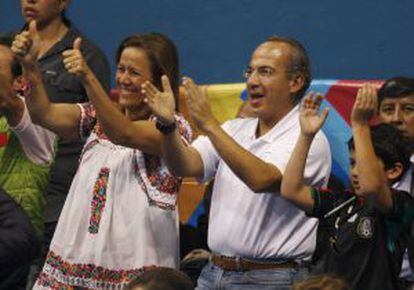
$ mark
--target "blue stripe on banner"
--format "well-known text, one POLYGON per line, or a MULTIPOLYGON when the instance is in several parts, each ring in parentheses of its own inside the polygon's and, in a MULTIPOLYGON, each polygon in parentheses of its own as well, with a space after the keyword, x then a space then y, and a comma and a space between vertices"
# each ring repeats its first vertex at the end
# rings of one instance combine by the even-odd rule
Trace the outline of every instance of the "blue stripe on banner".
MULTIPOLYGON (((347 142, 351 138, 352 134, 351 128, 330 103, 325 99, 321 106, 321 110, 328 106, 331 109, 327 120, 322 129, 326 136, 331 146, 332 161, 332 171, 341 181, 345 186, 349 186, 348 170, 349 166, 349 156, 347 142)), ((313 82, 309 90, 323 94, 325 96, 328 92, 331 86, 336 83, 336 80, 318 80, 313 82)))

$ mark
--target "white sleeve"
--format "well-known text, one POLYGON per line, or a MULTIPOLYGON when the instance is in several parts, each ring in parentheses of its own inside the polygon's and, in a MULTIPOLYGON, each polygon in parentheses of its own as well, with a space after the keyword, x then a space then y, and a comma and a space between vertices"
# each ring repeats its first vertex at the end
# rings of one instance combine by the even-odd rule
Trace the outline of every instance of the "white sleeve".
POLYGON ((204 175, 197 177, 197 181, 201 183, 206 182, 213 178, 216 172, 219 161, 220 161, 220 157, 216 150, 211 142, 208 137, 204 136, 200 136, 190 145, 197 150, 202 160, 203 164, 204 171, 204 175))
POLYGON ((56 135, 50 131, 42 127, 36 125, 32 122, 29 114, 25 104, 23 116, 18 124, 14 127, 10 126, 10 128, 17 136, 19 140, 23 150, 28 158, 33 162, 37 164, 49 164, 52 162, 54 154, 54 144, 56 135))
MULTIPOLYGON (((203 135, 201 135, 192 143, 192 147, 196 149, 200 155, 203 163, 204 171, 204 175, 196 178, 198 182, 202 183, 203 182, 207 182, 215 176, 221 158, 214 146, 211 142, 209 138, 203 135)), ((238 124, 234 120, 230 120, 221 125, 222 129, 231 136, 230 131, 233 130, 234 124, 238 124)))

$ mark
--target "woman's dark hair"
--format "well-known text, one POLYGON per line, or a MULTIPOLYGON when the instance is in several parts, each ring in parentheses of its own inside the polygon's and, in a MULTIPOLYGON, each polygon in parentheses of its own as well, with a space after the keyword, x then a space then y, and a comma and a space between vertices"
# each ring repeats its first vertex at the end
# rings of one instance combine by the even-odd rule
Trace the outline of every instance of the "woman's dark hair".
MULTIPOLYGON (((412 146, 408 140, 403 135, 395 126, 388 124, 379 124, 371 127, 371 136, 374 149, 376 156, 381 159, 384 164, 386 170, 394 167, 395 163, 400 162, 403 166, 403 171, 399 178, 393 181, 395 182, 399 180, 410 166, 410 158, 412 150, 411 151, 412 146)), ((352 137, 348 143, 348 147, 350 151, 355 151, 354 140, 352 137)))
POLYGON ((162 75, 166 75, 169 79, 175 98, 177 111, 178 109, 179 87, 179 80, 180 76, 179 67, 179 59, 176 47, 170 39, 164 35, 159 33, 150 33, 146 34, 136 34, 128 37, 122 41, 117 50, 116 57, 116 62, 119 63, 122 52, 128 47, 132 47, 142 49, 146 54, 150 62, 150 66, 153 82, 158 89, 162 90, 161 77, 162 75))

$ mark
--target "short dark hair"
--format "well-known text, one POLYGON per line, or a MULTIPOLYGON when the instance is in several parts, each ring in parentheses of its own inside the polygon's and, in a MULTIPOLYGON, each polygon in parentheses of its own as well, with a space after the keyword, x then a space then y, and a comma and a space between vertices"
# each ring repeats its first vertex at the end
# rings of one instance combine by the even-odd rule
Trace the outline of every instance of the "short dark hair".
POLYGON ((318 275, 312 276, 302 281, 292 284, 292 290, 348 290, 350 289, 346 282, 341 278, 333 275, 326 274, 322 275, 318 275))
POLYGON ((119 62, 121 55, 125 48, 132 47, 138 48, 144 50, 150 62, 152 76, 154 84, 158 89, 162 90, 161 77, 162 75, 166 75, 169 79, 176 102, 176 107, 178 111, 179 86, 180 78, 178 53, 175 44, 166 36, 159 33, 150 33, 146 34, 135 34, 124 39, 118 47, 116 55, 116 62, 119 62))
POLYGON ((286 37, 280 36, 270 36, 265 42, 279 42, 287 44, 291 47, 291 61, 290 66, 288 70, 291 75, 302 75, 304 79, 304 84, 303 86, 294 97, 295 103, 299 103, 302 98, 309 87, 312 80, 312 76, 310 62, 307 51, 303 45, 297 40, 293 38, 286 37))
MULTIPOLYGON (((398 181, 404 174, 410 166, 410 158, 412 150, 412 146, 407 138, 394 126, 390 124, 383 123, 371 127, 371 136, 374 149, 376 156, 381 159, 385 166, 385 170, 394 167, 395 163, 400 162, 403 166, 403 171, 399 178, 394 181, 398 181)), ((348 143, 348 147, 351 152, 355 150, 354 140, 352 136, 348 143)))
POLYGON ((138 278, 130 283, 124 290, 133 290, 138 287, 141 287, 146 290, 193 290, 194 286, 190 278, 185 274, 177 270, 171 268, 161 267, 156 267, 146 271, 138 278))
POLYGON ((387 80, 381 87, 378 92, 378 100, 379 106, 385 98, 391 98, 393 99, 398 98, 402 98, 414 94, 414 78, 411 78, 402 76, 398 76, 387 80))
MULTIPOLYGON (((11 71, 14 78, 15 78, 21 75, 22 73, 22 68, 20 62, 14 55, 11 64, 11 71)), ((0 45, 5 46, 9 48, 11 48, 13 40, 14 39, 10 36, 0 35, 0 45)))

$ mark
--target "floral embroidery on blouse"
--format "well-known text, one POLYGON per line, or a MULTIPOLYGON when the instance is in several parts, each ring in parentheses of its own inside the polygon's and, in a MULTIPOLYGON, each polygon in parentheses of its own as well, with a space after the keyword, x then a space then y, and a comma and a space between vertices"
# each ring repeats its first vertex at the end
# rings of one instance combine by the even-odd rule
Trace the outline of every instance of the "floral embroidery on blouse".
POLYGON ((80 107, 81 112, 81 116, 80 120, 79 129, 80 138, 83 140, 87 138, 93 130, 97 122, 96 112, 93 106, 90 102, 86 102, 88 103, 82 103, 77 105, 80 107))
MULTIPOLYGON (((174 210, 177 202, 177 194, 178 194, 182 179, 170 173, 164 161, 157 156, 144 153, 140 151, 137 151, 137 158, 134 165, 137 173, 137 180, 147 195, 150 204, 155 205, 163 209, 170 210, 174 210)), ((183 141, 187 144, 191 142, 192 136, 191 128, 188 122, 184 119, 182 115, 176 115, 175 117, 180 135, 182 136, 183 141)), ((151 117, 149 121, 155 121, 155 117, 151 117)))
POLYGON ((124 286, 131 281, 136 279, 146 271, 155 267, 156 266, 148 266, 137 269, 125 269, 113 270, 92 264, 77 264, 64 261, 63 258, 51 251, 49 251, 45 262, 45 266, 38 278, 36 283, 41 286, 48 287, 52 289, 72 289, 67 286, 74 286, 98 289, 115 289, 114 287, 124 286))
POLYGON ((106 199, 106 194, 107 186, 110 170, 110 169, 105 167, 100 170, 99 175, 94 186, 93 192, 93 196, 91 204, 91 215, 89 221, 89 225, 88 229, 89 233, 94 234, 98 233, 100 221, 101 221, 102 213, 105 207, 106 199))

